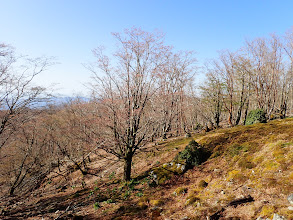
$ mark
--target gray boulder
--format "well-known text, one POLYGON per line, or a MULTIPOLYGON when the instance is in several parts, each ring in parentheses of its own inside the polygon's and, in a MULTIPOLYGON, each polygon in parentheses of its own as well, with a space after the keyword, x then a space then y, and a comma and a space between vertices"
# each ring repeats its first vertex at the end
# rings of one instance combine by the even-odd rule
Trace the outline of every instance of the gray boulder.
POLYGON ((272 220, 286 220, 286 218, 275 213, 272 220))
POLYGON ((259 217, 255 220, 271 220, 267 218, 266 219, 261 217, 260 217, 259 217))

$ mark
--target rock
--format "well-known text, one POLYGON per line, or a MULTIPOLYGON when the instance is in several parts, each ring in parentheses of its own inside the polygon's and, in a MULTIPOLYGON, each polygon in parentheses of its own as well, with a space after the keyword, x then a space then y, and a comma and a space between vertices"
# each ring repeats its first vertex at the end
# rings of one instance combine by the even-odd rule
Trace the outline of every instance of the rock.
POLYGON ((272 220, 286 220, 286 218, 275 213, 272 220))
POLYGON ((230 180, 227 184, 228 186, 232 186, 234 183, 231 181, 230 180))
POLYGON ((187 193, 188 189, 187 188, 179 187, 173 192, 173 195, 178 196, 182 194, 183 194, 183 195, 187 193))
POLYGON ((191 136, 191 134, 190 133, 186 133, 185 136, 186 138, 190 138, 191 136))
POLYGON ((155 183, 158 184, 158 179, 156 174, 154 174, 153 177, 155 183))
POLYGON ((293 206, 289 206, 288 209, 288 210, 293 211, 293 206))
POLYGON ((267 218, 266 219, 261 217, 260 217, 259 217, 255 220, 271 220, 267 218))
POLYGON ((186 166, 184 165, 181 166, 181 170, 183 173, 186 169, 186 166))
POLYGON ((186 216, 180 219, 181 220, 190 220, 190 218, 186 216))
POLYGON ((224 196, 225 192, 224 190, 223 190, 221 190, 221 194, 223 194, 224 196))
POLYGON ((221 170, 216 168, 215 170, 214 168, 214 172, 218 173, 222 171, 221 170))
POLYGON ((149 174, 155 184, 158 184, 158 180, 157 175, 153 172, 155 171, 151 171, 150 174, 149 174))
POLYGON ((287 198, 290 204, 293 205, 293 193, 291 194, 287 197, 287 198))

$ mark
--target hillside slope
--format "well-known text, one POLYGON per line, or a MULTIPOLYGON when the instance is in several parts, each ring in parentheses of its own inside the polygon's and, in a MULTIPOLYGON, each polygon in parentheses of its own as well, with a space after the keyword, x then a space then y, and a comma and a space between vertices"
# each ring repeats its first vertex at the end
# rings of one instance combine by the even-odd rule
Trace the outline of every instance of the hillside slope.
POLYGON ((258 124, 247 126, 239 126, 228 129, 220 129, 204 134, 197 134, 190 138, 176 138, 154 144, 150 144, 149 151, 138 154, 133 163, 133 175, 135 179, 128 183, 120 181, 122 171, 120 163, 97 159, 92 161, 90 166, 99 171, 96 176, 82 176, 79 171, 69 170, 64 167, 62 175, 50 174, 40 187, 30 194, 22 197, 10 197, 2 198, 0 205, 0 213, 1 219, 137 219, 208 219, 254 219, 261 217, 272 219, 274 212, 289 219, 293 219, 293 211, 288 208, 290 204, 286 198, 293 193, 293 118, 283 120, 277 120, 264 124, 258 124), (151 169, 165 166, 193 139, 211 152, 210 158, 202 164, 194 167, 183 174, 167 175, 164 182, 156 186, 148 174, 151 169))

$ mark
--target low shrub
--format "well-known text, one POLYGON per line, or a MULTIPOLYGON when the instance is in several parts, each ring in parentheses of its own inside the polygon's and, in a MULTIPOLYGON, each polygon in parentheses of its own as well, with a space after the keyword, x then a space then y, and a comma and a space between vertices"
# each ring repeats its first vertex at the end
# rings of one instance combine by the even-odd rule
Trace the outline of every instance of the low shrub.
POLYGON ((185 164, 187 169, 194 167, 192 166, 197 166, 206 161, 210 155, 211 154, 207 151, 196 142, 196 141, 193 140, 189 142, 189 143, 182 152, 179 152, 176 156, 174 160, 180 163, 184 163, 185 164))
POLYGON ((258 109, 250 111, 248 115, 247 114, 247 118, 245 124, 246 125, 250 125, 256 123, 265 123, 267 122, 266 115, 265 111, 261 109, 258 109))
POLYGON ((97 202, 96 201, 93 205, 93 206, 95 210, 99 208, 100 208, 100 204, 97 202))

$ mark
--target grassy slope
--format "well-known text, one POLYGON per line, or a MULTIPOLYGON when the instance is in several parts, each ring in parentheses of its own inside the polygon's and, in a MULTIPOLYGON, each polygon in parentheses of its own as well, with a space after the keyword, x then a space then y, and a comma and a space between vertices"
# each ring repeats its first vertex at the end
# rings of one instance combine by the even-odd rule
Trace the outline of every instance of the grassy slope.
MULTIPOLYGON (((122 171, 117 164, 102 168, 103 177, 99 178, 95 177, 81 177, 78 172, 70 174, 71 182, 63 181, 61 177, 50 179, 53 183, 45 184, 34 193, 34 197, 21 200, 15 198, 14 206, 6 204, 6 213, 11 216, 27 218, 32 215, 35 220, 37 215, 46 217, 67 216, 86 216, 86 219, 148 219, 152 218, 162 219, 166 218, 175 219, 180 219, 186 216, 192 219, 202 219, 220 210, 233 200, 251 195, 255 201, 234 207, 227 207, 223 213, 224 218, 235 217, 242 219, 255 219, 259 216, 271 217, 274 212, 293 220, 293 211, 288 210, 289 203, 286 198, 293 190, 293 119, 271 121, 266 124, 257 124, 249 126, 239 126, 228 129, 221 129, 205 134, 193 136, 196 141, 213 152, 212 157, 205 163, 188 171, 182 176, 174 176, 164 184, 156 187, 149 187, 150 179, 142 177, 138 180, 130 183, 121 183, 118 178, 122 171), (58 185, 68 185, 65 190, 55 190, 58 185), (201 186, 202 179, 209 184, 205 187, 201 186), (160 212, 153 207, 160 207, 161 216, 157 213, 160 212), (83 188, 81 182, 84 181, 87 185, 83 188), (64 213, 67 206, 69 211, 64 213)), ((177 153, 184 148, 192 138, 180 138, 160 143, 148 153, 140 154, 134 159, 134 175, 140 175, 151 168, 170 162, 177 153)), ((96 167, 99 165, 97 161, 91 165, 96 167)))

